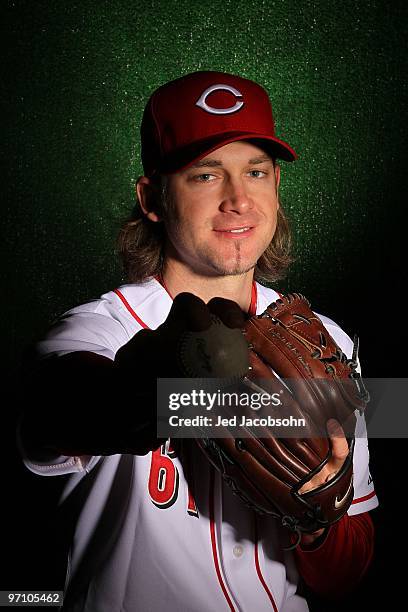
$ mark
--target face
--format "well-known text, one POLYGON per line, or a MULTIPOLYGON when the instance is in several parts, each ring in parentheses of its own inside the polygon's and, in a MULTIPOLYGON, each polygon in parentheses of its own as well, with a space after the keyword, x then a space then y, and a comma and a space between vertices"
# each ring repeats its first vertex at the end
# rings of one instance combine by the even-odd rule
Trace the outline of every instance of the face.
POLYGON ((206 276, 240 275, 252 270, 272 239, 276 228, 278 204, 277 189, 279 182, 279 166, 274 167, 271 158, 260 148, 248 142, 238 141, 226 145, 214 151, 185 170, 171 175, 169 181, 169 195, 173 202, 171 218, 165 220, 168 239, 166 256, 182 263, 199 274, 206 276))

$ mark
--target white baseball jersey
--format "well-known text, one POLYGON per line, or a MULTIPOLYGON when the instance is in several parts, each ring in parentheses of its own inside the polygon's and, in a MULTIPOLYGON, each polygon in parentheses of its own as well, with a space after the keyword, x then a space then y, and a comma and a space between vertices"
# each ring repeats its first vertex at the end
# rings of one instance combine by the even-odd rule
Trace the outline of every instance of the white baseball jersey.
MULTIPOLYGON (((131 455, 59 457, 45 463, 23 453, 26 466, 36 474, 49 475, 70 474, 61 501, 62 507, 73 500, 80 509, 69 558, 66 596, 67 610, 97 612, 185 612, 260 611, 299 612, 309 610, 306 601, 296 594, 298 576, 292 552, 282 550, 289 544, 288 533, 273 518, 256 516, 231 491, 195 445, 191 444, 178 457, 167 443, 161 448, 144 456, 131 455)), ((155 329, 166 319, 172 304, 172 298, 157 280, 153 279, 141 285, 129 284, 67 312, 38 345, 40 355, 63 354, 75 351, 91 351, 113 360, 117 350, 144 327, 155 329)), ((369 472, 369 457, 364 420, 359 417, 354 460, 354 501, 347 513, 351 515, 374 509, 378 504, 369 472)), ((319 315, 332 336, 346 354, 351 357, 352 341, 336 323, 319 315)), ((257 314, 262 313, 279 295, 273 290, 254 283, 257 314)), ((80 419, 73 406, 71 415, 64 414, 62 418, 80 419)))

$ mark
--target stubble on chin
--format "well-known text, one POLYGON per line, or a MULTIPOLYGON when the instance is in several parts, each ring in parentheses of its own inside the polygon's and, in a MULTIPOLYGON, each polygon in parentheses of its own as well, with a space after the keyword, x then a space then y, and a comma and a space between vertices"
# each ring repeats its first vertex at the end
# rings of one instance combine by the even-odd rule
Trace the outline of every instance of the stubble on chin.
POLYGON ((242 261, 241 249, 241 245, 238 240, 234 245, 234 257, 227 260, 206 245, 203 245, 200 249, 200 253, 203 263, 214 272, 214 274, 225 276, 236 276, 244 274, 251 270, 255 267, 256 262, 246 263, 242 261))

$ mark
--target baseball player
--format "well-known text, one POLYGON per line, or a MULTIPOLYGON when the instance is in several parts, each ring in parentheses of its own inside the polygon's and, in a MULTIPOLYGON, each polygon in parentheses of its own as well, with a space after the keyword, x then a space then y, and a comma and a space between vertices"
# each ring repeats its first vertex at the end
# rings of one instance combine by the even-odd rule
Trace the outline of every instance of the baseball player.
MULTIPOLYGON (((261 314, 280 294, 267 286, 283 276, 290 261, 288 224, 278 198, 280 167, 275 160, 293 161, 297 154, 275 134, 271 105, 267 92, 257 83, 234 75, 211 71, 192 73, 163 85, 151 95, 144 112, 141 130, 141 147, 144 175, 137 181, 138 213, 121 228, 120 248, 129 283, 65 313, 37 345, 38 358, 27 375, 30 398, 41 398, 38 407, 26 409, 18 434, 25 465, 34 473, 47 476, 69 475, 61 500, 76 525, 69 553, 64 610, 101 612, 144 611, 204 612, 269 610, 291 612, 308 610, 307 602, 297 589, 301 581, 317 593, 330 596, 342 594, 357 583, 368 567, 373 552, 373 526, 368 512, 378 505, 369 468, 369 456, 363 416, 358 416, 353 462, 354 498, 346 514, 333 525, 304 534, 295 550, 288 550, 288 533, 276 519, 254 513, 232 491, 193 441, 157 440, 154 388, 156 377, 174 376, 173 342, 183 325, 193 329, 211 312, 220 312, 229 327, 240 326, 239 313, 261 314)), ((348 452, 347 441, 335 421, 331 428, 332 456, 328 465, 328 474, 339 471, 348 452)), ((319 315, 330 335, 349 359, 354 348, 351 339, 333 320, 319 315)))

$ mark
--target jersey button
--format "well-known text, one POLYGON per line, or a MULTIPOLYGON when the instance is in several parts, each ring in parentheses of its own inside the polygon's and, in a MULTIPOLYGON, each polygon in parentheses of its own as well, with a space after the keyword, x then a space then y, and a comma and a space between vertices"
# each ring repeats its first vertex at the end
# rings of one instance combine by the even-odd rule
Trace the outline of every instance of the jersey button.
POLYGON ((244 551, 243 546, 239 545, 235 545, 233 549, 233 553, 236 558, 240 558, 243 554, 244 551))

